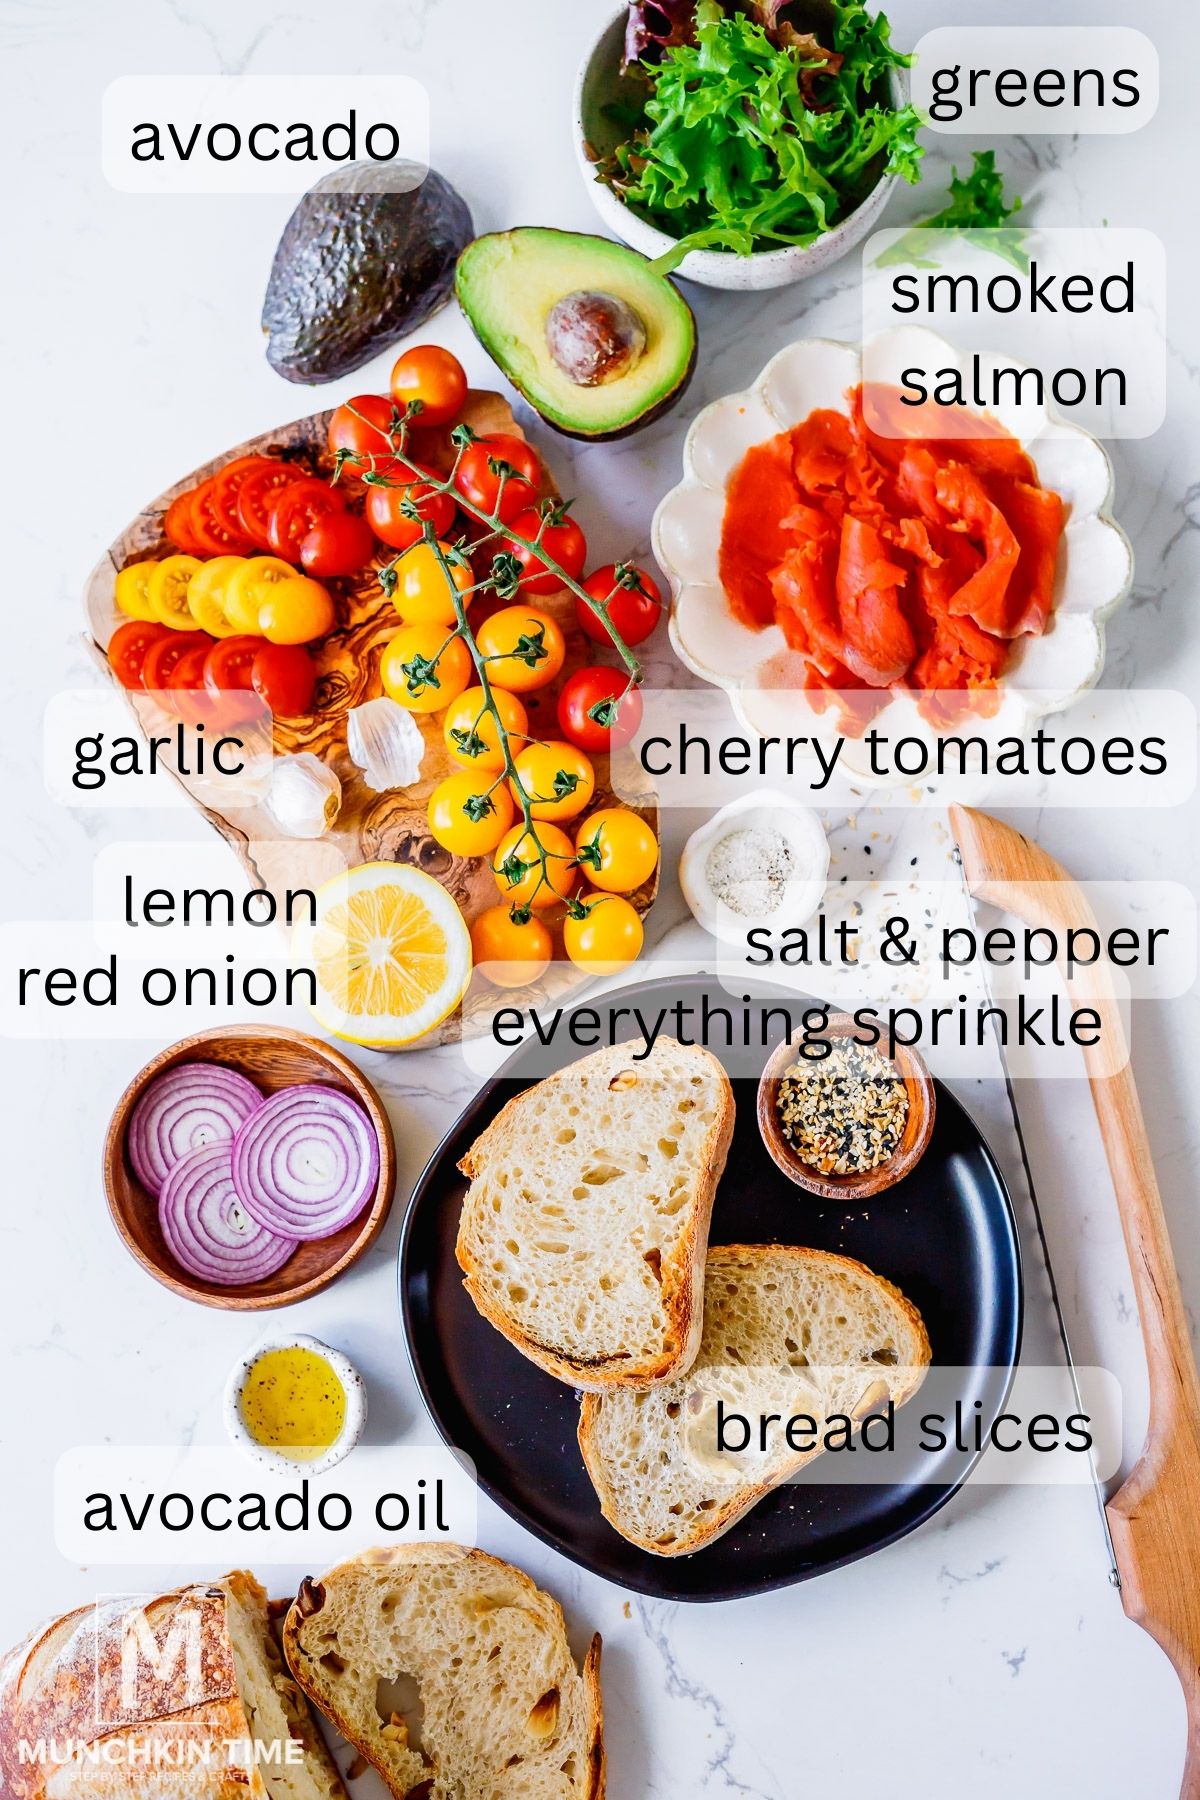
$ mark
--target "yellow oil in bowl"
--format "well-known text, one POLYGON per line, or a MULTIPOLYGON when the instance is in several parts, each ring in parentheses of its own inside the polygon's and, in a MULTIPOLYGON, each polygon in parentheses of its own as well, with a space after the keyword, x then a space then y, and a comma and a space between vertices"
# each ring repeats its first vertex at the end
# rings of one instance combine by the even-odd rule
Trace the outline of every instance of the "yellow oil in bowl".
POLYGON ((243 1423, 256 1444, 299 1461, 313 1461, 330 1449, 341 1435, 346 1420, 346 1392, 335 1370, 322 1355, 303 1346, 266 1349, 252 1362, 242 1385, 239 1405, 243 1423))

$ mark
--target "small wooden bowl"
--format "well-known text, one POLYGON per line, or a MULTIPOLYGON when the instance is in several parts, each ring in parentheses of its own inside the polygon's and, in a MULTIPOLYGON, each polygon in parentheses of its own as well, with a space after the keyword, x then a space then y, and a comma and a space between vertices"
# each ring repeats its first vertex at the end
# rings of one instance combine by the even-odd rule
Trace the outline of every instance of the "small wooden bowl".
POLYGON ((155 1056, 129 1084, 113 1112, 104 1145, 103 1176, 110 1214, 128 1250, 153 1277, 179 1296, 215 1308, 242 1311, 270 1310, 300 1301, 327 1287, 366 1251, 382 1229, 391 1205, 396 1179, 394 1143, 389 1118, 374 1088, 347 1057, 327 1045, 294 1030, 252 1026, 211 1029, 191 1035, 155 1056), (166 1070, 189 1061, 217 1062, 248 1077, 267 1094, 301 1083, 316 1082, 338 1088, 357 1101, 368 1114, 378 1138, 380 1163, 378 1182, 370 1207, 330 1237, 301 1243, 286 1263, 269 1278, 241 1287, 226 1287, 196 1278, 178 1264, 167 1247, 159 1227, 157 1203, 134 1176, 126 1154, 126 1134, 132 1110, 150 1082, 166 1070))
MULTIPOLYGON (((863 1173, 823 1174, 804 1162, 785 1138, 777 1109, 777 1096, 783 1072, 798 1060, 799 1038, 794 1037, 775 1048, 763 1071, 758 1088, 757 1119, 764 1144, 773 1161, 795 1184, 825 1199, 856 1202, 887 1190, 912 1171, 928 1146, 935 1121, 936 1101, 933 1080, 923 1059, 912 1048, 900 1048, 894 1061, 907 1090, 909 1105, 904 1131, 896 1149, 887 1161, 863 1173)), ((854 1036, 857 1029, 850 1014, 832 1015, 825 1034, 828 1038, 854 1036)))

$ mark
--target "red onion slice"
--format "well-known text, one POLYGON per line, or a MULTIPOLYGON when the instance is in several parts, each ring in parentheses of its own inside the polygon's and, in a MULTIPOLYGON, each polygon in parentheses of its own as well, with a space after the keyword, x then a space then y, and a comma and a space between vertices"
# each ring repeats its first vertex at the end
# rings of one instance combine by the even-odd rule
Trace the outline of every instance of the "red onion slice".
POLYGON ((255 1222, 240 1204, 231 1177, 231 1143, 223 1141, 200 1146, 179 1160, 168 1172, 159 1199, 159 1220, 165 1242, 175 1260, 190 1273, 218 1285, 237 1286, 261 1280, 277 1271, 297 1248, 295 1240, 274 1233, 255 1222))
POLYGON ((356 1218, 372 1198, 379 1174, 379 1144, 371 1121, 360 1106, 336 1088, 309 1083, 282 1090, 268 1098, 238 1130, 231 1155, 234 1187, 247 1213, 267 1229, 301 1240, 324 1238, 356 1218))
POLYGON ((151 1195, 159 1196, 168 1172, 186 1155, 208 1144, 232 1141, 240 1125, 262 1104, 262 1093, 246 1076, 216 1063, 195 1062, 175 1066, 152 1081, 133 1109, 126 1136, 126 1149, 135 1175, 151 1195))

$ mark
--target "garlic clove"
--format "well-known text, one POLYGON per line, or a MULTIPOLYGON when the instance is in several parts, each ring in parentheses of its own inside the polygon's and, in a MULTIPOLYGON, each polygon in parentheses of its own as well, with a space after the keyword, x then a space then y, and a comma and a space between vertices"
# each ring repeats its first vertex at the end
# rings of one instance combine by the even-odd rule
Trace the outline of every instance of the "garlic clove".
POLYGON ((266 805, 276 823, 290 836, 313 839, 320 837, 337 819, 342 804, 342 788, 337 774, 310 751, 275 757, 266 805))
POLYGON ((387 696, 372 700, 352 710, 347 717, 347 750, 352 761, 362 771, 365 785, 379 793, 413 785, 418 777, 425 748, 424 738, 411 713, 387 696))

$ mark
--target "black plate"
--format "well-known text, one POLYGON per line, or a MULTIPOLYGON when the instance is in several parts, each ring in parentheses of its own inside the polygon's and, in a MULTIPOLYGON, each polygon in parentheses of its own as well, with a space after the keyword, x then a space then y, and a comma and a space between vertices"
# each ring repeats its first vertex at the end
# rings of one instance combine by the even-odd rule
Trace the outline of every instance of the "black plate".
MULTIPOLYGON (((468 1107, 434 1154, 416 1186, 405 1225, 400 1262, 401 1305, 413 1369, 431 1417, 444 1441, 472 1456, 482 1488, 527 1529, 592 1572, 643 1594, 707 1602, 779 1588, 850 1562, 910 1532, 939 1509, 965 1478, 970 1463, 950 1453, 943 1481, 936 1458, 897 1452, 898 1479, 885 1485, 828 1485, 828 1459, 818 1459, 820 1483, 787 1485, 770 1494, 720 1539, 691 1557, 655 1558, 627 1542, 604 1521, 576 1443, 578 1402, 572 1391, 528 1361, 480 1316, 464 1291, 454 1252, 464 1182, 455 1164, 507 1100, 547 1072, 547 1051, 526 1042, 468 1107)), ((711 1242, 797 1242, 854 1256, 898 1285, 921 1310, 932 1343, 934 1364, 967 1370, 960 1398, 989 1422, 1004 1403, 1020 1346, 1022 1303, 1020 1249, 1011 1203, 995 1160, 973 1121, 944 1086, 937 1085, 937 1119, 931 1142, 915 1172, 881 1197, 851 1206, 828 1206, 797 1189, 774 1166, 762 1145, 755 1119, 755 1083, 770 1048, 718 1053, 734 1079, 738 1119, 714 1210, 711 1242)), ((708 976, 650 981, 604 998, 606 1003, 656 1008, 675 999, 729 1006, 729 995, 708 976)), ((558 1067, 585 1052, 569 1046, 553 1056, 558 1067)))

